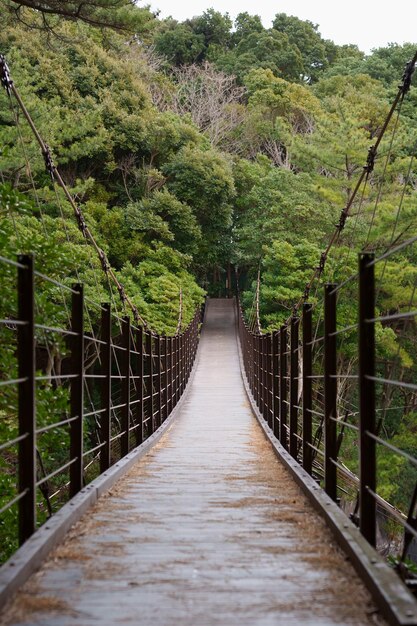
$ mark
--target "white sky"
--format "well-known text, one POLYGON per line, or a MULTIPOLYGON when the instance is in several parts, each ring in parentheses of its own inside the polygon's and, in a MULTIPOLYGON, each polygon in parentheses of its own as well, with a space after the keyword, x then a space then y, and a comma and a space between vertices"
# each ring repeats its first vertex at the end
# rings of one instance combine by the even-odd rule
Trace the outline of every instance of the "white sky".
POLYGON ((275 14, 281 12, 296 16, 303 20, 307 19, 319 25, 319 31, 324 38, 333 40, 337 44, 353 43, 358 45, 361 50, 368 52, 373 48, 384 46, 391 42, 399 43, 410 42, 417 42, 417 2, 412 0, 359 0, 281 0, 274 2, 263 0, 257 3, 250 0, 180 0, 175 3, 170 0, 148 0, 152 10, 160 9, 160 18, 171 16, 180 21, 201 14, 209 7, 224 13, 228 12, 232 20, 240 11, 260 15, 265 27, 270 27, 275 14))

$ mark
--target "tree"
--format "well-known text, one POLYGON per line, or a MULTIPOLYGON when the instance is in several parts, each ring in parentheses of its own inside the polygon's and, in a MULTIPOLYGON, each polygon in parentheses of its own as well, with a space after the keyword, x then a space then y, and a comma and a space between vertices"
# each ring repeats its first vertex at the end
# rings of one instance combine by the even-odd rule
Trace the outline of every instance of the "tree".
POLYGON ((188 22, 179 23, 171 18, 162 22, 155 35, 153 41, 156 52, 166 58, 171 65, 178 66, 198 62, 202 60, 204 56, 205 46, 204 35, 195 33, 188 22))
POLYGON ((303 80, 310 83, 316 81, 322 70, 326 68, 328 64, 327 54, 330 50, 318 32, 318 26, 307 20, 305 21, 293 16, 289 16, 284 13, 276 14, 273 24, 273 29, 286 35, 291 45, 296 46, 301 54, 303 62, 302 76, 303 80))
POLYGON ((226 262, 230 256, 230 231, 232 223, 232 209, 231 204, 235 193, 232 172, 229 162, 222 156, 212 150, 201 151, 191 147, 185 147, 168 163, 163 168, 163 172, 167 178, 167 187, 179 200, 192 208, 202 231, 202 238, 198 252, 195 256, 195 262, 205 273, 205 268, 210 268, 217 264, 221 265, 226 262))
POLYGON ((84 22, 92 26, 110 28, 127 33, 143 33, 144 29, 147 29, 153 16, 148 10, 138 8, 133 0, 25 0, 1 0, 0 4, 4 7, 4 9, 23 23, 36 23, 36 16, 41 16, 40 26, 48 30, 54 30, 57 25, 56 17, 77 21, 84 22), (30 9, 34 12, 29 14, 25 9, 30 9))
POLYGON ((387 86, 399 83, 405 67, 406 63, 412 59, 416 49, 416 43, 406 43, 402 45, 392 43, 387 46, 379 48, 373 50, 371 55, 365 59, 364 71, 374 78, 382 82, 387 86))
POLYGON ((246 111, 243 105, 243 98, 246 92, 245 88, 237 85, 234 77, 217 70, 213 64, 206 62, 201 65, 194 64, 173 69, 176 89, 172 96, 170 108, 180 116, 189 115, 198 128, 208 136, 213 146, 227 147, 232 152, 233 134, 241 125, 246 115, 246 111))
POLYGON ((196 34, 204 36, 204 42, 206 50, 213 46, 224 48, 228 47, 230 41, 231 35, 230 31, 232 27, 232 21, 227 13, 224 15, 212 8, 210 8, 201 15, 188 20, 188 23, 196 34))
POLYGON ((239 215, 234 231, 235 242, 240 254, 241 263, 256 268, 260 259, 268 250, 274 240, 286 241, 292 244, 308 234, 310 240, 317 243, 321 241, 332 223, 329 208, 324 209, 314 185, 314 179, 307 174, 296 174, 291 171, 272 167, 266 168, 257 164, 255 166, 239 168, 239 189, 245 189, 245 194, 243 198, 238 199, 239 215), (249 178, 249 184, 243 179, 244 175, 249 178))
POLYGON ((321 103, 322 113, 316 119, 316 126, 314 132, 305 136, 305 141, 299 145, 294 158, 295 165, 302 170, 316 174, 320 193, 326 201, 342 208, 350 198, 356 179, 365 164, 369 148, 375 141, 388 111, 386 92, 381 84, 365 74, 355 76, 337 76, 319 81, 313 91, 321 103))
POLYGON ((279 76, 291 80, 298 80, 303 70, 302 59, 299 49, 291 44, 286 34, 277 31, 272 29, 260 32, 252 31, 242 38, 236 47, 219 56, 216 61, 216 65, 224 71, 234 74, 243 82, 245 76, 251 69, 258 68, 270 69, 275 76, 279 76))
POLYGON ((273 161, 276 166, 288 168, 292 168, 292 157, 297 137, 313 133, 315 126, 315 119, 322 113, 319 101, 306 86, 286 81, 273 75, 270 69, 250 70, 245 79, 245 83, 248 89, 248 109, 258 113, 258 132, 262 140, 259 149, 267 154, 273 161))
POLYGON ((253 16, 246 12, 238 14, 235 20, 234 25, 235 29, 232 35, 232 41, 233 45, 237 45, 243 39, 254 32, 261 33, 265 30, 262 24, 260 16, 258 15, 253 16))

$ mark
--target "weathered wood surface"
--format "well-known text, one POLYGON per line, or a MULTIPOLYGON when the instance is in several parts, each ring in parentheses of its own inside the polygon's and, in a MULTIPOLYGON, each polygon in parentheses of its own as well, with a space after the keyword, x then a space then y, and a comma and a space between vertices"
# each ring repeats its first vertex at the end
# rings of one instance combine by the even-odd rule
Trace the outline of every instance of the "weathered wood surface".
POLYGON ((151 452, 95 506, 91 513, 75 526, 66 540, 18 595, 5 613, 2 622, 8 624, 41 624, 45 626, 83 626, 125 624, 176 626, 238 626, 361 624, 383 623, 363 586, 344 556, 335 545, 328 530, 276 458, 252 414, 244 393, 239 368, 232 300, 210 300, 195 377, 177 421, 151 452))

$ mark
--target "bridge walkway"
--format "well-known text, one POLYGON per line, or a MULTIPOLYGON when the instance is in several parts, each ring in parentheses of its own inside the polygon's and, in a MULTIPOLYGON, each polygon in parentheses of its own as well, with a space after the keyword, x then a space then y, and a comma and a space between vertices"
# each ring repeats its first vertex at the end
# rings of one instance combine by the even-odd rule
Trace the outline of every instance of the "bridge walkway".
POLYGON ((364 588, 347 559, 336 546, 329 531, 277 459, 251 412, 241 380, 232 300, 210 300, 194 378, 176 421, 160 441, 73 529, 40 570, 17 595, 3 617, 3 624, 57 626, 109 626, 117 624, 196 626, 244 626, 360 624, 383 623, 364 588))

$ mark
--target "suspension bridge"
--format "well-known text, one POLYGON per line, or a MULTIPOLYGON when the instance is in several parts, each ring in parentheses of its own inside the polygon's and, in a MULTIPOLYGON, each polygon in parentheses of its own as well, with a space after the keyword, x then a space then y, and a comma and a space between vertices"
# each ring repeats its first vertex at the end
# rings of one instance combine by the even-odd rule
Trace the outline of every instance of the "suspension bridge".
MULTIPOLYGON (((244 315, 239 298, 209 299, 187 324, 183 323, 181 293, 177 331, 170 337, 150 330, 97 243, 80 207, 74 201, 12 80, 5 59, 1 58, 2 84, 21 109, 39 144, 51 179, 63 189, 86 243, 94 250, 109 284, 110 302, 98 303, 85 294, 82 283, 67 285, 43 274, 31 255, 0 259, 5 284, 16 297, 1 322, 3 347, 12 357, 10 371, 2 373, 1 387, 16 417, 16 426, 0 448, 16 475, 16 486, 2 500, 1 516, 13 514, 19 545, 0 570, 0 593, 4 624, 208 624, 417 624, 416 579, 409 562, 417 532, 417 483, 412 475, 408 511, 401 511, 378 492, 377 448, 382 447, 416 468, 416 457, 384 438, 383 419, 400 389, 405 414, 414 408, 417 385, 412 368, 400 374, 395 358, 381 367, 377 350, 379 325, 390 324, 406 343, 415 336, 415 283, 408 287, 407 304, 380 316, 377 303, 391 259, 406 252, 411 258, 416 240, 410 225, 399 233, 396 219, 389 245, 359 253, 358 271, 339 284, 319 282, 333 245, 339 241, 353 206, 360 210, 364 189, 373 171, 380 142, 409 89, 417 55, 407 66, 398 93, 348 202, 299 302, 282 328, 264 333, 259 316, 259 280, 252 314, 244 315), (60 432, 53 445, 66 447, 68 461, 56 467, 40 453, 42 437, 60 432), (395 528, 396 568, 387 564, 386 527, 395 528), (353 344, 349 369, 340 370, 337 356, 341 341, 353 344), (343 455, 346 437, 355 437, 359 471, 343 455), (346 319, 346 303, 357 302, 357 320, 346 319), (58 362, 52 347, 58 343, 65 358, 58 362), (116 289, 124 310, 120 315, 112 289, 116 289), (60 410, 45 411, 50 402, 60 410)), ((409 183, 414 157, 412 153, 404 186, 409 183)))

